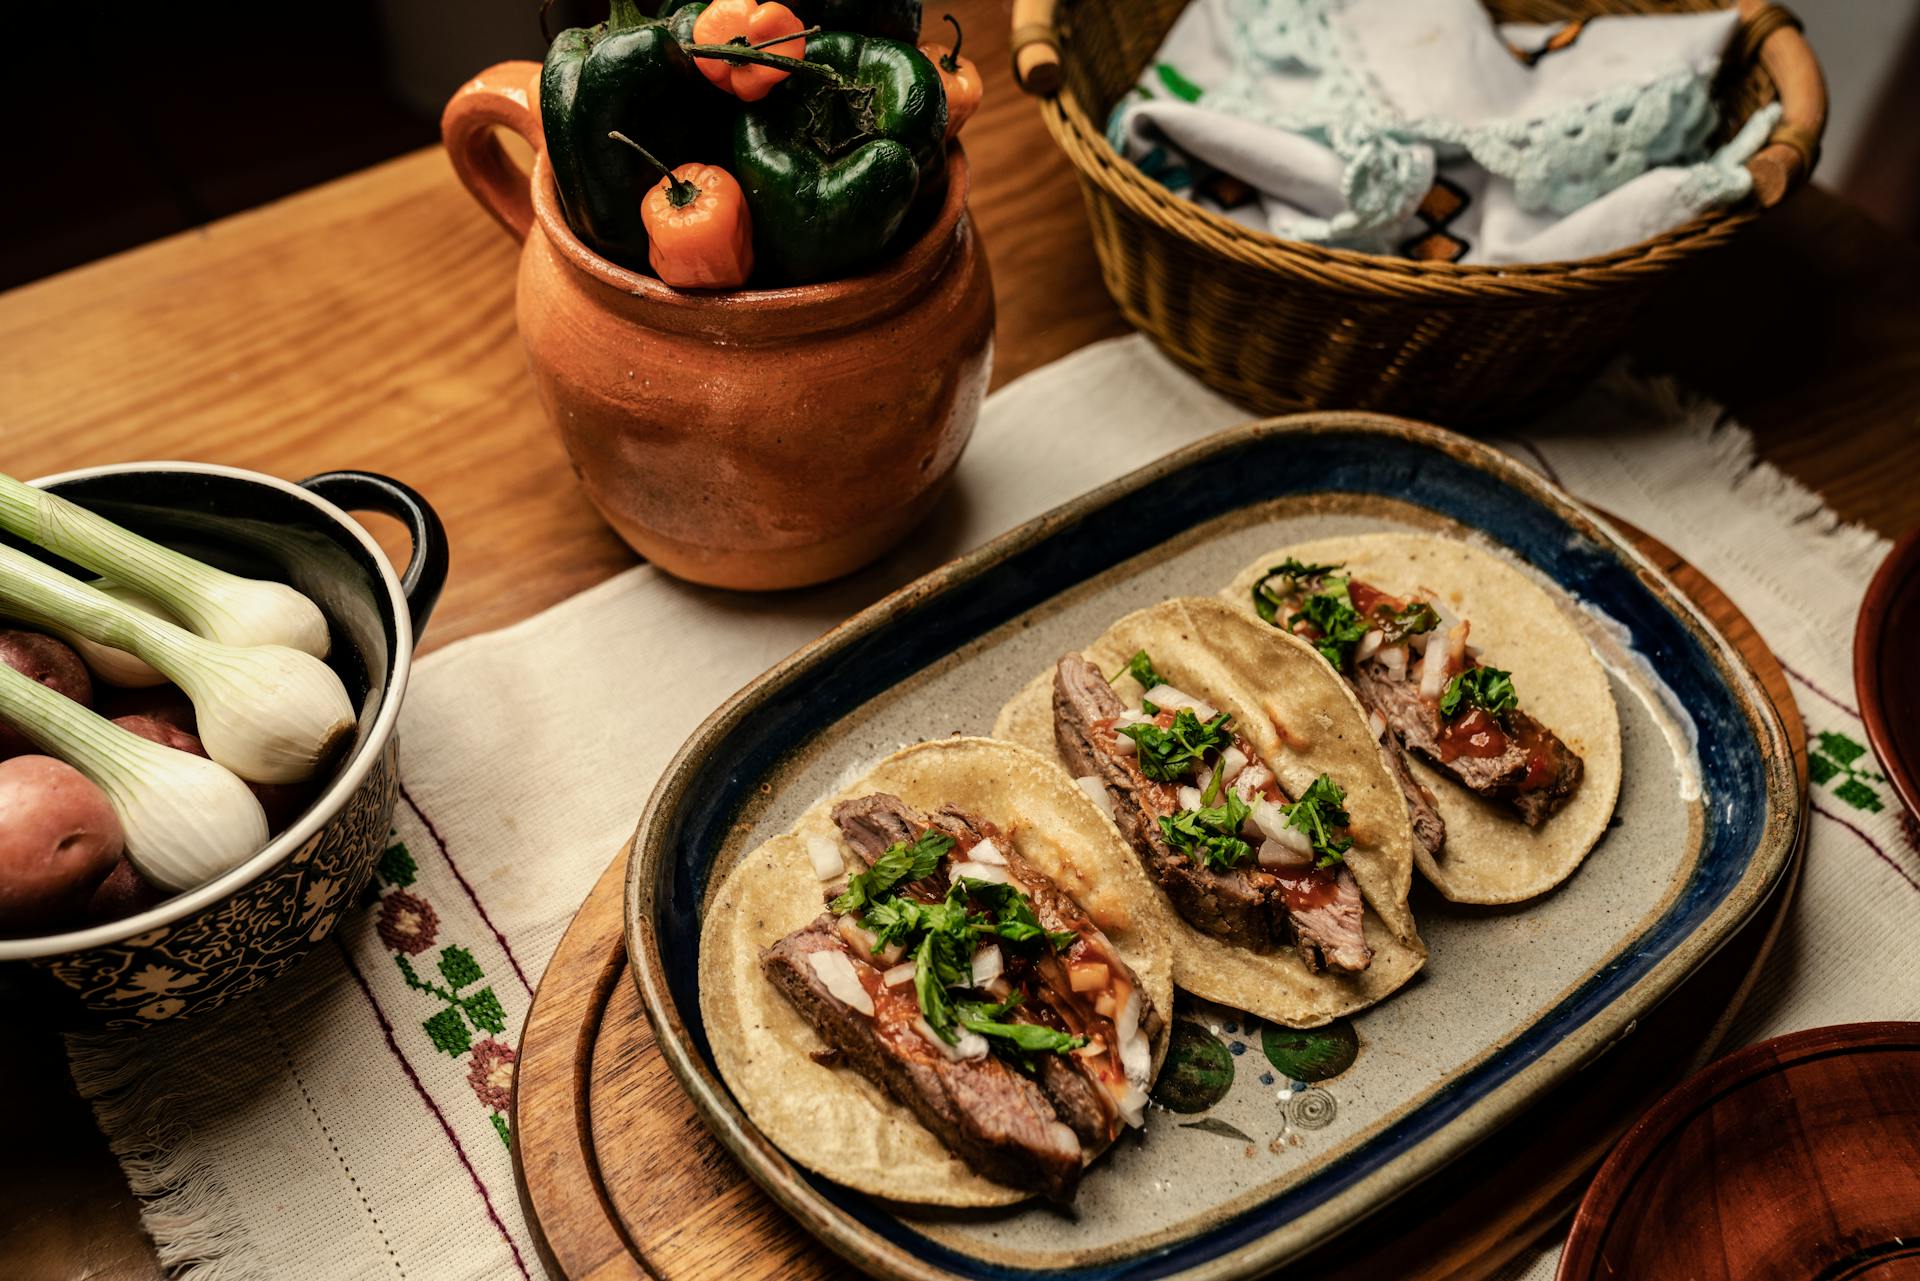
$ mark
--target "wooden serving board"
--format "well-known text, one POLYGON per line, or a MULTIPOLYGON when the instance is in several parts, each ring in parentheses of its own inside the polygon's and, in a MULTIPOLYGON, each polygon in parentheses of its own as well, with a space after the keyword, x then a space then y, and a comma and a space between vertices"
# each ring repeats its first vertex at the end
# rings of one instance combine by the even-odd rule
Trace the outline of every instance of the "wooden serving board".
MULTIPOLYGON (((707 1130, 656 1048, 628 967, 623 934, 624 848, 593 888, 546 968, 522 1034, 512 1124, 515 1175, 526 1219, 549 1275, 571 1281, 659 1278, 663 1281, 780 1281, 845 1276, 851 1271, 766 1197, 707 1130)), ((1747 926, 1618 1046, 1448 1169, 1447 1175, 1394 1203, 1389 1233, 1370 1220, 1286 1266, 1277 1277, 1343 1281, 1392 1276, 1413 1281, 1479 1281, 1561 1222, 1578 1201, 1588 1177, 1620 1135, 1663 1093, 1711 1059, 1779 930, 1799 876, 1798 848, 1780 889, 1747 926)), ((1614 521, 1683 590, 1752 663, 1786 723, 1803 789, 1806 781, 1805 731, 1783 674, 1756 631, 1712 582, 1656 539, 1614 521)))

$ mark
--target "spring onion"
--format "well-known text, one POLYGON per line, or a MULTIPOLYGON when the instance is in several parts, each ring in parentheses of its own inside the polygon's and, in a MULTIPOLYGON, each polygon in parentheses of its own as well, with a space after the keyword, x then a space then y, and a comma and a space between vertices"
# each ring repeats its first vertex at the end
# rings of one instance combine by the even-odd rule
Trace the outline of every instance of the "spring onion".
POLYGON ((136 655, 177 684, 194 704, 199 736, 210 757, 242 778, 259 783, 293 783, 311 776, 355 728, 354 710, 339 678, 319 658, 279 644, 239 647, 208 640, 164 620, 146 615, 16 549, 0 546, 0 604, 25 617, 136 655))
MULTIPOLYGON (((76 633, 61 631, 60 636, 77 651, 92 674, 107 684, 123 688, 146 688, 165 684, 166 677, 144 661, 122 650, 98 644, 76 633)), ((91 584, 98 590, 133 608, 156 617, 167 617, 164 609, 153 599, 139 592, 103 579, 91 584)))
POLYGON ((267 844, 268 828, 263 809, 246 784, 225 768, 201 757, 152 743, 116 725, 6 665, 0 663, 0 718, 12 724, 43 750, 79 770, 105 793, 124 830, 126 855, 143 877, 164 888, 177 891, 190 889, 237 865, 267 844))
POLYGON ((289 585, 228 574, 131 532, 97 514, 0 473, 0 528, 157 600, 190 631, 206 639, 234 646, 281 645, 324 659, 330 643, 327 621, 313 602, 289 585))

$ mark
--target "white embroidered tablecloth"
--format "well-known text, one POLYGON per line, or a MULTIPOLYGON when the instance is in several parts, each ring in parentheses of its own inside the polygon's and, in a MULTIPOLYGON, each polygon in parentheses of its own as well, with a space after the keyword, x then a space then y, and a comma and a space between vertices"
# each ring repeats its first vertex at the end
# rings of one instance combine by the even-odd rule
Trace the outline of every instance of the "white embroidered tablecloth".
MULTIPOLYGON (((163 1259, 193 1281, 302 1277, 439 1280, 539 1275, 513 1186, 506 1119, 516 1040, 541 971, 580 900, 629 833, 660 768, 710 709, 763 669, 894 585, 1059 502, 1243 416, 1173 367, 1141 338, 1099 344, 1013 383, 990 399, 952 496, 910 547, 849 581, 810 591, 756 598, 689 587, 641 566, 508 630, 453 644, 419 664, 401 722, 403 798, 368 904, 291 976, 216 1016, 129 1042, 73 1039, 72 1067, 129 1175, 163 1259)), ((1807 491, 1752 458, 1749 437, 1714 410, 1617 377, 1505 445, 1585 500, 1620 514, 1684 552, 1746 612, 1786 667, 1814 743, 1813 827, 1801 894, 1784 936, 1733 1033, 1740 1042, 1807 1026, 1920 1013, 1920 851, 1862 742, 1849 674, 1852 619, 1884 540, 1838 524, 1807 491)), ((1511 1276, 1551 1276, 1552 1248, 1518 1261, 1511 1276)))

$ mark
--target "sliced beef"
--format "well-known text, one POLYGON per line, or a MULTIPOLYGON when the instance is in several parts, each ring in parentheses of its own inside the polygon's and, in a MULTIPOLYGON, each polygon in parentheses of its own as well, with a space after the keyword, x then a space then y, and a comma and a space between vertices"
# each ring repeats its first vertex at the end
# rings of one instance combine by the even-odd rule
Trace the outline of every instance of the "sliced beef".
MULTIPOLYGON (((1098 669, 1079 654, 1067 654, 1056 666, 1053 699, 1056 745, 1075 776, 1095 776, 1104 783, 1113 802, 1116 825, 1180 915, 1198 929, 1254 951, 1270 951, 1297 941, 1302 959, 1315 971, 1325 964, 1344 969, 1364 969, 1372 957, 1359 935, 1360 915, 1353 915, 1350 931, 1299 918, 1283 890, 1280 878, 1255 866, 1223 871, 1197 862, 1167 846, 1157 821, 1180 810, 1176 785, 1145 778, 1134 756, 1115 752, 1112 722, 1126 709, 1098 669), (1324 943, 1316 941, 1315 928, 1325 931, 1324 943)), ((1345 878, 1359 901, 1350 871, 1341 866, 1324 874, 1345 878)))
POLYGON ((981 1175, 1010 1186, 1032 1190, 1058 1201, 1072 1200, 1083 1165, 1083 1147, 1073 1128, 1060 1120, 1045 1091, 995 1056, 953 1061, 927 1043, 911 1025, 913 1005, 893 998, 881 987, 874 1017, 863 1014, 836 1000, 816 976, 806 956, 824 949, 847 951, 830 916, 823 916, 763 952, 761 962, 766 975, 844 1061, 881 1086, 981 1175))
POLYGON ((1390 727, 1381 740, 1382 753, 1390 772, 1406 798, 1414 841, 1431 857, 1437 860, 1444 850, 1447 832, 1445 821, 1438 811, 1435 797, 1413 774, 1407 762, 1405 746, 1390 727))
POLYGON ((1471 791, 1509 806, 1529 826, 1536 826, 1563 806, 1577 787, 1583 767, 1579 756, 1523 709, 1507 712, 1504 749, 1493 755, 1453 754, 1443 751, 1442 738, 1448 727, 1435 701, 1422 697, 1417 680, 1390 680, 1373 663, 1357 664, 1351 683, 1363 704, 1381 715, 1403 744, 1471 791))
MULTIPOLYGON (((846 841, 853 847, 865 866, 870 866, 888 849, 897 844, 912 844, 928 826, 928 820, 895 795, 884 793, 873 793, 837 803, 830 814, 846 841)), ((901 887, 903 892, 913 897, 931 901, 943 898, 949 885, 944 861, 931 876, 901 887)))
POLYGON ((1312 869, 1299 879, 1281 875, 1281 892, 1290 909, 1296 944, 1311 970, 1325 968, 1350 971, 1364 970, 1370 963, 1373 954, 1364 937, 1364 904, 1357 882, 1348 868, 1339 863, 1333 867, 1312 869))

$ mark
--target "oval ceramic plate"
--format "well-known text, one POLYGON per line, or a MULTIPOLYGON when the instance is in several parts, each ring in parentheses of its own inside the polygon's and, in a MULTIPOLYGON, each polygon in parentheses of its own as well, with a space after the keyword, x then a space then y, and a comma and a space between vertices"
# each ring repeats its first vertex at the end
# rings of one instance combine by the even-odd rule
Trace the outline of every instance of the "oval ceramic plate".
POLYGON ((708 1123, 771 1195, 827 1244, 866 1270, 889 1277, 1241 1277, 1263 1270, 1388 1203, 1600 1053, 1716 949, 1767 897, 1785 867, 1800 816, 1791 756, 1778 717, 1745 663, 1644 559, 1566 496, 1496 450, 1436 429, 1369 415, 1321 414, 1248 424, 1176 453, 1029 523, 891 596, 782 662, 709 718, 664 774, 641 819, 629 868, 626 931, 637 983, 665 1057, 708 1123), (1090 1170, 1071 1211, 1031 1205, 985 1215, 930 1214, 871 1200, 795 1166, 759 1134, 719 1081, 700 1014, 697 946, 708 889, 733 862, 855 771, 909 741, 987 730, 1000 706, 1030 677, 1128 611, 1176 594, 1212 594, 1266 549, 1312 538, 1384 529, 1419 529, 1469 539, 1512 560, 1578 618, 1608 671, 1623 723, 1623 782, 1612 828, 1575 876, 1552 896, 1506 909, 1466 909, 1417 890, 1413 905, 1432 955, 1424 974, 1383 1005, 1309 1034, 1262 1026, 1221 1008, 1183 1002, 1145 1134, 1125 1140, 1090 1170))
POLYGON ((1758 1043, 1718 1061, 1670 1092, 1622 1139, 1596 1176, 1579 1209, 1557 1273, 1558 1281, 1600 1281, 1636 1277, 1685 1277, 1703 1281, 1884 1281, 1920 1276, 1920 1023, 1887 1022, 1816 1028, 1758 1043))

